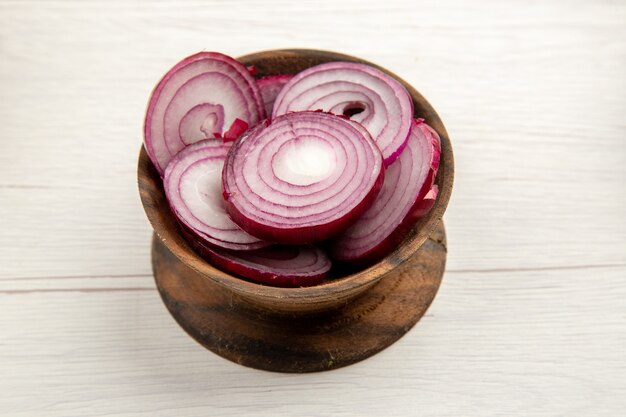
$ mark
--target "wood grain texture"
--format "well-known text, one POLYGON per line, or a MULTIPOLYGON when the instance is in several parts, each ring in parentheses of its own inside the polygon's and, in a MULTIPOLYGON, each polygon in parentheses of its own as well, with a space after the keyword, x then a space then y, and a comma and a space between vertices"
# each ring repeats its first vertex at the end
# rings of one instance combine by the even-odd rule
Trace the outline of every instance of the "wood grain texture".
POLYGON ((464 2, 457 0, 362 2, 357 0, 302 2, 282 0, 254 1, 0 1, 0 414, 10 416, 273 416, 452 416, 616 416, 626 407, 626 285, 626 151, 624 147, 626 103, 626 4, 620 1, 534 0, 464 2), (234 56, 274 48, 315 48, 342 51, 381 64, 414 85, 434 105, 453 139, 456 163, 455 191, 445 217, 449 246, 447 271, 436 300, 419 325, 390 348, 361 363, 324 374, 276 375, 235 366, 209 353, 185 336, 163 306, 150 274, 149 249, 151 233, 136 192, 136 152, 140 145, 142 118, 150 90, 162 74, 181 57, 202 49, 223 51, 234 56))
POLYGON ((297 373, 327 371, 346 366, 366 359, 388 347, 408 332, 424 314, 433 301, 441 282, 446 260, 446 239, 443 224, 439 223, 427 241, 403 264, 392 270, 359 297, 333 310, 304 315, 274 311, 243 299, 229 288, 196 271, 179 259, 157 235, 152 238, 152 263, 157 287, 168 310, 185 331, 202 345, 217 354, 236 363, 253 368, 278 372, 297 373))

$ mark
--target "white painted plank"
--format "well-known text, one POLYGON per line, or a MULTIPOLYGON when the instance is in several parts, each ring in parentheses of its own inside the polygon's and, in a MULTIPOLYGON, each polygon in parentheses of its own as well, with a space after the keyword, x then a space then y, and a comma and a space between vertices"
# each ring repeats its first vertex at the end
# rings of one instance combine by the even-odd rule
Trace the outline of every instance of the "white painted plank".
POLYGON ((286 1, 51 1, 0 1, 0 339, 0 412, 12 416, 51 415, 195 416, 200 414, 237 415, 436 415, 615 416, 626 407, 626 329, 626 295, 622 280, 626 274, 626 123, 626 3, 618 1, 526 1, 465 3, 457 0, 362 2, 357 0, 302 2, 286 1), (163 308, 150 276, 149 243, 151 231, 140 206, 135 183, 135 161, 140 144, 143 112, 151 88, 165 70, 182 57, 202 49, 223 51, 232 55, 283 47, 307 47, 342 51, 377 62, 411 82, 435 105, 450 132, 456 156, 455 190, 446 218, 449 242, 448 270, 440 293, 426 318, 395 346, 360 364, 333 372, 310 375, 277 375, 241 368, 204 351, 181 331, 163 308))
POLYGON ((172 321, 155 291, 36 293, 0 296, 3 311, 0 321, 2 371, 0 375, 0 408, 17 417, 34 415, 189 416, 210 412, 225 416, 340 415, 465 415, 578 415, 611 416, 626 405, 626 364, 622 358, 626 347, 626 333, 624 329, 626 288, 622 285, 626 267, 587 271, 582 270, 478 274, 449 274, 434 305, 417 327, 389 349, 361 363, 332 372, 303 375, 284 375, 251 370, 235 365, 208 352, 195 343, 172 321), (594 284, 589 286, 591 272, 594 284))

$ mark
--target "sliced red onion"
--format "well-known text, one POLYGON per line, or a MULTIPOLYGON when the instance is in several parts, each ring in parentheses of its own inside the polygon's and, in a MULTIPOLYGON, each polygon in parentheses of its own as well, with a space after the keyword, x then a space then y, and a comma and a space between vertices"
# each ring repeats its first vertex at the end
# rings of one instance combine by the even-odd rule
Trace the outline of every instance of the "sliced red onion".
POLYGON ((165 170, 164 181, 164 189, 171 208, 178 220, 188 233, 210 245, 233 250, 249 250, 263 247, 270 244, 246 233, 229 218, 223 205, 221 182, 221 175, 224 161, 231 145, 216 139, 211 139, 198 142, 185 148, 172 159, 165 170))
POLYGON ((303 287, 319 284, 327 274, 331 267, 331 262, 323 251, 311 245, 301 246, 273 245, 260 249, 236 252, 212 248, 197 241, 191 241, 192 245, 197 252, 211 264, 227 272, 269 285, 283 287, 303 287))
POLYGON ((398 81, 377 69, 363 64, 343 62, 332 62, 311 67, 295 75, 283 88, 276 99, 273 110, 273 117, 295 111, 319 109, 333 113, 347 116, 363 125, 371 135, 380 149, 387 167, 398 157, 405 145, 410 131, 413 114, 412 100, 406 90, 398 81))
POLYGON ((283 87, 294 75, 289 74, 283 74, 285 75, 266 76, 256 81, 261 94, 266 114, 271 115, 276 98, 283 87))
POLYGON ((246 67, 251 76, 255 76, 257 74, 258 70, 255 65, 250 65, 246 67))
POLYGON ((324 240, 340 232, 355 221, 373 202, 381 187, 384 176, 381 154, 366 130, 357 123, 327 113, 315 112, 297 112, 277 117, 273 122, 265 121, 239 138, 229 152, 223 171, 223 186, 227 209, 233 220, 249 233, 262 239, 282 243, 301 244, 324 240))
POLYGON ((235 140, 248 129, 248 123, 240 119, 235 119, 229 130, 224 133, 223 138, 226 141, 233 141, 235 140))
POLYGON ((162 174, 170 159, 186 146, 203 139, 225 136, 224 129, 234 139, 234 134, 240 134, 242 123, 246 126, 253 125, 265 117, 265 113, 258 88, 247 68, 235 60, 223 54, 212 52, 200 52, 181 61, 166 73, 154 90, 149 103, 144 126, 145 144, 146 149, 157 170, 162 174))
POLYGON ((371 264, 381 259, 400 244, 417 219, 425 214, 433 207, 439 188, 433 184, 439 164, 440 154, 440 142, 438 134, 421 120, 414 122, 407 146, 398 159, 387 169, 383 186, 380 193, 374 203, 354 225, 333 240, 330 245, 330 254, 335 259, 361 265, 371 264))
POLYGON ((435 204, 439 189, 437 184, 433 184, 430 190, 426 194, 419 204, 415 207, 415 211, 412 214, 414 218, 419 218, 427 214, 432 208, 435 204))

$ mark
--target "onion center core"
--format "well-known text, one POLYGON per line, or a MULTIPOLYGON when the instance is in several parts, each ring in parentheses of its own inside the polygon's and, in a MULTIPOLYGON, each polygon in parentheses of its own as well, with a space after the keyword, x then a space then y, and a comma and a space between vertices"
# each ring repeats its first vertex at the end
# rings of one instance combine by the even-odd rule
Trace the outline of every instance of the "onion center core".
POLYGON ((215 133, 221 132, 223 128, 224 118, 224 110, 223 105, 207 103, 202 103, 194 107, 185 114, 179 125, 179 133, 182 140, 187 144, 207 138, 213 138, 215 133))
POLYGON ((326 142, 315 138, 299 137, 284 144, 275 156, 273 162, 273 170, 275 175, 281 180, 288 183, 301 186, 308 185, 321 181, 331 173, 335 164, 335 159, 332 147, 326 142))
POLYGON ((213 133, 217 131, 216 126, 218 123, 218 115, 214 113, 211 113, 205 118, 200 127, 200 131, 203 132, 206 137, 211 137, 213 133))

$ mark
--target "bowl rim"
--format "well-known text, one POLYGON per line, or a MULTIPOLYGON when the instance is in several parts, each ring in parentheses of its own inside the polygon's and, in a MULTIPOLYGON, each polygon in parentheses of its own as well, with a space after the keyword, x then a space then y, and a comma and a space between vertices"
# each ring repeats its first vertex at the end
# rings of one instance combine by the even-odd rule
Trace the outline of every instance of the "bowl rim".
POLYGON ((424 111, 413 116, 424 118, 426 122, 437 131, 441 139, 441 160, 435 182, 439 187, 439 193, 432 209, 413 226, 404 241, 393 251, 380 261, 369 267, 339 278, 327 281, 312 287, 283 288, 265 285, 244 279, 216 268, 199 256, 181 236, 166 226, 169 222, 166 216, 173 216, 166 202, 167 211, 157 209, 163 205, 152 191, 157 186, 163 195, 161 178, 152 164, 143 145, 140 151, 138 166, 138 183, 141 201, 147 216, 157 236, 178 259, 190 268, 220 285, 245 296, 295 302, 305 300, 309 302, 319 301, 331 294, 338 295, 355 293, 374 284, 386 274, 406 261, 425 243, 441 219, 449 202, 453 185, 454 169, 454 159, 450 140, 442 121, 430 103, 413 87, 401 78, 385 68, 357 57, 329 51, 312 49, 278 49, 258 52, 236 58, 246 65, 254 65, 262 70, 255 77, 270 75, 264 73, 260 62, 270 60, 285 60, 307 57, 326 62, 331 60, 363 63, 377 68, 398 80, 407 90, 413 99, 415 111, 421 107, 424 111))

